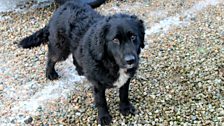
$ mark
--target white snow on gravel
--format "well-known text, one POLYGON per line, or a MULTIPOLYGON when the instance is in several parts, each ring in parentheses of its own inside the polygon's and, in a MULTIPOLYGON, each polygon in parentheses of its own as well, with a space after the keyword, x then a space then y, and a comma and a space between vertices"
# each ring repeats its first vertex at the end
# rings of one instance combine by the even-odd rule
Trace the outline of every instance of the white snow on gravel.
MULTIPOLYGON (((62 62, 60 66, 55 66, 61 70, 62 71, 58 71, 58 74, 62 77, 55 81, 49 81, 49 83, 43 84, 39 84, 36 82, 30 82, 22 85, 21 88, 15 90, 15 89, 8 87, 6 88, 8 89, 4 89, 4 96, 10 99, 10 98, 14 98, 18 97, 17 99, 19 100, 15 101, 14 100, 13 106, 10 111, 11 115, 11 117, 0 117, 0 123, 1 125, 5 125, 13 120, 16 120, 16 122, 24 123, 24 120, 28 118, 24 115, 19 113, 29 113, 29 115, 35 115, 37 109, 40 108, 44 108, 44 107, 48 102, 61 98, 67 98, 68 94, 73 93, 71 92, 75 91, 75 86, 77 83, 81 83, 84 79, 84 77, 82 76, 77 75, 77 73, 73 64, 71 56, 64 62, 62 62), (33 89, 41 89, 36 92, 31 90, 33 89), (33 93, 31 92, 35 92, 34 95, 26 95, 31 93, 33 93)), ((1 106, 2 111, 4 108, 4 106, 1 106)))

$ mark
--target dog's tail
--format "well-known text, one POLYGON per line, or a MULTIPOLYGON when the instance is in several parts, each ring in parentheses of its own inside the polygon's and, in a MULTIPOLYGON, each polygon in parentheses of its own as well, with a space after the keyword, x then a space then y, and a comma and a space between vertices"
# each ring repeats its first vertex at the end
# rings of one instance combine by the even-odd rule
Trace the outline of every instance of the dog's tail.
POLYGON ((48 38, 49 34, 48 26, 45 26, 45 27, 37 31, 31 35, 21 40, 18 46, 24 48, 30 48, 40 46, 40 45, 48 42, 48 38))
MULTIPOLYGON (((105 3, 106 0, 95 0, 91 2, 86 3, 89 5, 93 8, 97 8, 98 7, 104 3, 105 3)), ((70 1, 74 1, 72 0, 55 0, 56 3, 60 5, 62 5, 67 2, 70 1)))

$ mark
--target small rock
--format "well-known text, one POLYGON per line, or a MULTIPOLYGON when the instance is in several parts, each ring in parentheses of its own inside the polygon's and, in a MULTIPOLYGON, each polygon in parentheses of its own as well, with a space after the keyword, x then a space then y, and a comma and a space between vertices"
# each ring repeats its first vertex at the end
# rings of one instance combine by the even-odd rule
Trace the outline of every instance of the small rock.
POLYGON ((152 121, 152 125, 155 125, 156 124, 155 121, 152 121))
POLYGON ((75 115, 80 116, 82 114, 80 112, 76 112, 75 115))
POLYGON ((31 117, 29 117, 25 120, 23 121, 27 124, 30 124, 33 120, 33 118, 31 117))
POLYGON ((80 108, 77 104, 74 108, 76 110, 78 110, 80 108))
POLYGON ((4 88, 3 85, 0 85, 0 91, 3 91, 4 88))
POLYGON ((12 119, 11 122, 13 124, 15 124, 16 120, 17 119, 12 119))
POLYGON ((224 116, 224 110, 221 110, 220 112, 220 116, 224 116))
POLYGON ((198 118, 196 116, 192 116, 192 120, 196 120, 198 118))

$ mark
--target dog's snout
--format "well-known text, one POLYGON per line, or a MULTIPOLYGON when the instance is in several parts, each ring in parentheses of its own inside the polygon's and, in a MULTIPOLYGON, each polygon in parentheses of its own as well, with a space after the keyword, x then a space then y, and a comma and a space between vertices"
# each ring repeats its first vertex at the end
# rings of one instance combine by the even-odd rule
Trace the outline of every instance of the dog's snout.
POLYGON ((135 56, 131 55, 127 55, 126 57, 125 55, 125 60, 127 64, 131 65, 131 64, 135 63, 135 60, 136 62, 135 56))

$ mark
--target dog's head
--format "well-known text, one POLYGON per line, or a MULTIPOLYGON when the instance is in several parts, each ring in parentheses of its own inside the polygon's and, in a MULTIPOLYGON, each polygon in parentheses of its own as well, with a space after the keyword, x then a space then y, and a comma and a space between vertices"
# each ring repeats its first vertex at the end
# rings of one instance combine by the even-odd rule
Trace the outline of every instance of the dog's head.
POLYGON ((101 31, 99 35, 99 40, 97 45, 98 47, 96 56, 98 60, 102 60, 100 59, 104 57, 109 57, 113 59, 120 68, 126 69, 130 69, 137 68, 139 60, 139 55, 141 51, 141 48, 144 48, 144 39, 145 31, 143 21, 138 19, 136 16, 131 16, 122 14, 118 14, 107 18, 104 21, 101 25, 102 27, 99 29, 95 29, 101 31))

